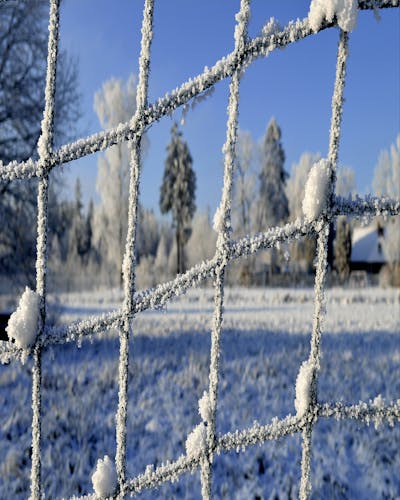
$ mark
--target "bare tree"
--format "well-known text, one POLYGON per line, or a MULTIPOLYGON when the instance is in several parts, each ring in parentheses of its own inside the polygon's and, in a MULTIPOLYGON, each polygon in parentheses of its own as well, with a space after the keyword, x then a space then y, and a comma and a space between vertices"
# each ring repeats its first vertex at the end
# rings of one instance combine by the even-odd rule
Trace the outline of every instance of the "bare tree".
POLYGON ((251 216, 254 211, 255 199, 255 175, 252 169, 256 154, 256 147, 249 132, 239 130, 238 135, 236 158, 235 173, 233 187, 233 213, 235 233, 249 235, 252 231, 252 223, 251 216))
MULTIPOLYGON (((47 51, 48 2, 44 0, 23 0, 16 2, 2 2, 0 6, 0 160, 4 165, 13 160, 23 161, 31 157, 37 157, 36 149, 43 115, 47 51)), ((13 274, 14 278, 31 281, 34 274, 36 199, 36 181, 26 181, 22 183, 0 182, 0 218, 3 222, 0 231, 0 274, 13 274)), ((62 51, 59 56, 55 109, 55 140, 57 145, 69 138, 79 117, 79 95, 77 82, 78 76, 76 63, 62 51)))
MULTIPOLYGON (((250 235, 252 231, 257 229, 255 217, 256 205, 256 176, 254 170, 254 164, 257 159, 257 145, 253 140, 249 132, 239 130, 236 148, 236 161, 233 184, 233 204, 232 208, 233 224, 236 236, 250 235)), ((240 284, 247 286, 252 282, 254 272, 255 260, 255 256, 250 256, 235 264, 237 268, 235 273, 238 277, 240 284)))

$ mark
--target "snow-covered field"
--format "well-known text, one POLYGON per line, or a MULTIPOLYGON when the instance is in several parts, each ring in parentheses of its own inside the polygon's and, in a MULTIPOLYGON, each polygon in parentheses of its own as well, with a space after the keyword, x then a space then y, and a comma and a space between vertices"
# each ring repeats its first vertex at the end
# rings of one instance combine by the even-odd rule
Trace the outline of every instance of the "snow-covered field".
MULTIPOLYGON (((148 311, 138 316, 135 322, 131 353, 128 419, 128 472, 130 477, 144 471, 146 464, 155 465, 184 453, 186 437, 199 422, 198 401, 207 387, 213 299, 212 289, 196 289, 159 311, 148 311)), ((313 290, 267 289, 255 290, 227 289, 221 359, 220 396, 217 423, 218 432, 245 428, 257 421, 267 423, 275 416, 294 414, 295 383, 300 364, 307 358, 313 315, 313 290)), ((84 343, 80 349, 73 345, 58 346, 43 355, 43 481, 46 498, 60 498, 92 492, 91 477, 98 459, 106 455, 113 456, 115 448, 115 416, 117 401, 118 340, 114 331, 84 343)), ((327 313, 322 344, 323 355, 319 385, 320 401, 353 403, 374 399, 379 393, 387 401, 400 399, 400 291, 371 288, 355 290, 332 289, 327 291, 327 313)), ((320 419, 313 435, 312 498, 400 498, 400 423, 391 428, 385 424, 378 429, 353 422, 320 419)), ((213 492, 216 498, 297 498, 301 453, 300 436, 293 436, 215 458, 213 492)), ((0 498, 28 498, 29 488, 31 435, 30 362, 23 366, 15 363, 0 367, 0 498)), ((123 299, 118 291, 102 293, 74 294, 53 297, 53 315, 59 323, 117 308, 123 299)), ((200 480, 197 474, 181 476, 180 481, 139 495, 144 498, 200 498, 200 480)))

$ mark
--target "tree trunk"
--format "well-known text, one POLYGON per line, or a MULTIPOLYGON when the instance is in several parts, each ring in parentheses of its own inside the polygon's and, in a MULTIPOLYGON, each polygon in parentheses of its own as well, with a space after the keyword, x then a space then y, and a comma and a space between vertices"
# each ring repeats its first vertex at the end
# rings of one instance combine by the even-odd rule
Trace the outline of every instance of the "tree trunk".
POLYGON ((177 274, 180 274, 181 270, 181 249, 180 232, 179 225, 177 226, 176 235, 177 255, 177 274))

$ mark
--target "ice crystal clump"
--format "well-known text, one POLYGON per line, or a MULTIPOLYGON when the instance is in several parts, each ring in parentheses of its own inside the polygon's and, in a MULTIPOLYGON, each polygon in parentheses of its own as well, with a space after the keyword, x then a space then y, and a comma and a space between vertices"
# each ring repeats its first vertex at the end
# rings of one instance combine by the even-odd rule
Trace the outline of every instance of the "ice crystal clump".
POLYGON ((26 288, 20 299, 17 309, 10 317, 6 330, 9 337, 15 341, 16 346, 22 349, 26 349, 32 346, 36 338, 38 329, 39 307, 39 295, 27 287, 26 288))
POLYGON ((311 29, 315 32, 319 30, 324 19, 328 22, 332 22, 336 15, 338 25, 343 31, 350 32, 355 28, 357 19, 358 9, 358 0, 312 0, 310 7, 308 18, 311 29))
POLYGON ((207 429, 203 422, 194 428, 192 432, 188 436, 186 442, 186 452, 189 457, 198 456, 204 450, 206 446, 207 434, 207 429))
POLYGON ((199 413, 201 417, 204 422, 207 422, 211 420, 211 412, 210 401, 208 392, 204 391, 202 398, 199 401, 199 413))
POLYGON ((92 476, 92 480, 93 488, 98 498, 106 498, 111 496, 115 493, 117 486, 117 476, 114 464, 107 455, 103 459, 99 459, 97 463, 96 470, 92 476))
POLYGON ((313 373, 313 368, 310 361, 304 361, 301 366, 296 380, 296 392, 295 407, 298 417, 304 416, 310 404, 311 400, 311 385, 313 373))
POLYGON ((304 215, 307 220, 312 221, 318 218, 326 207, 327 203, 328 189, 330 176, 329 161, 323 159, 314 164, 309 173, 305 187, 305 193, 302 205, 304 215))

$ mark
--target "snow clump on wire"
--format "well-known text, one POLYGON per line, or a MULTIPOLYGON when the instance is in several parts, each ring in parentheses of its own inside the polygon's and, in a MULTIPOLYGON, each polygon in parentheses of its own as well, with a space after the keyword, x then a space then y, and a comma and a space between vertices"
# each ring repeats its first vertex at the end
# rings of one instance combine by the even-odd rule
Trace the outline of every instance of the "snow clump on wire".
POLYGON ((204 451, 206 447, 207 437, 207 423, 211 421, 211 408, 209 396, 208 392, 204 391, 203 395, 198 403, 199 407, 198 406, 199 413, 203 421, 203 422, 196 426, 193 430, 188 436, 186 442, 186 452, 188 456, 192 457, 197 456, 204 451))
POLYGON ((328 22, 332 22, 336 15, 338 25, 343 31, 350 32, 355 28, 357 19, 358 9, 358 0, 312 0, 310 7, 308 18, 310 27, 314 32, 317 32, 321 26, 321 24, 324 19, 328 22))
POLYGON ((38 330, 39 308, 40 304, 39 295, 27 287, 26 288, 21 297, 16 311, 10 316, 6 330, 9 338, 14 340, 17 347, 24 349, 31 347, 34 343, 37 335, 38 330))
POLYGON ((305 187, 305 193, 302 206, 304 215, 307 220, 312 221, 318 218, 326 207, 327 203, 328 190, 330 175, 329 162, 322 158, 320 161, 313 165, 309 173, 305 187))
POLYGON ((304 416, 310 404, 311 400, 311 385, 313 372, 313 368, 311 363, 309 360, 302 363, 296 381, 296 390, 295 407, 298 417, 304 416))
POLYGON ((207 429, 206 425, 202 422, 194 428, 192 432, 188 435, 185 446, 186 450, 187 457, 196 457, 204 451, 206 447, 207 433, 207 429))
POLYGON ((97 463, 96 470, 92 476, 92 482, 95 493, 98 498, 107 498, 113 496, 116 490, 117 486, 117 474, 113 463, 107 455, 103 459, 99 459, 97 463))
POLYGON ((202 398, 199 401, 199 413, 201 417, 204 422, 208 422, 211 421, 211 408, 210 403, 209 396, 208 392, 204 391, 202 398))
POLYGON ((218 206, 213 218, 213 227, 214 231, 218 233, 222 231, 224 227, 224 214, 222 206, 218 206))

